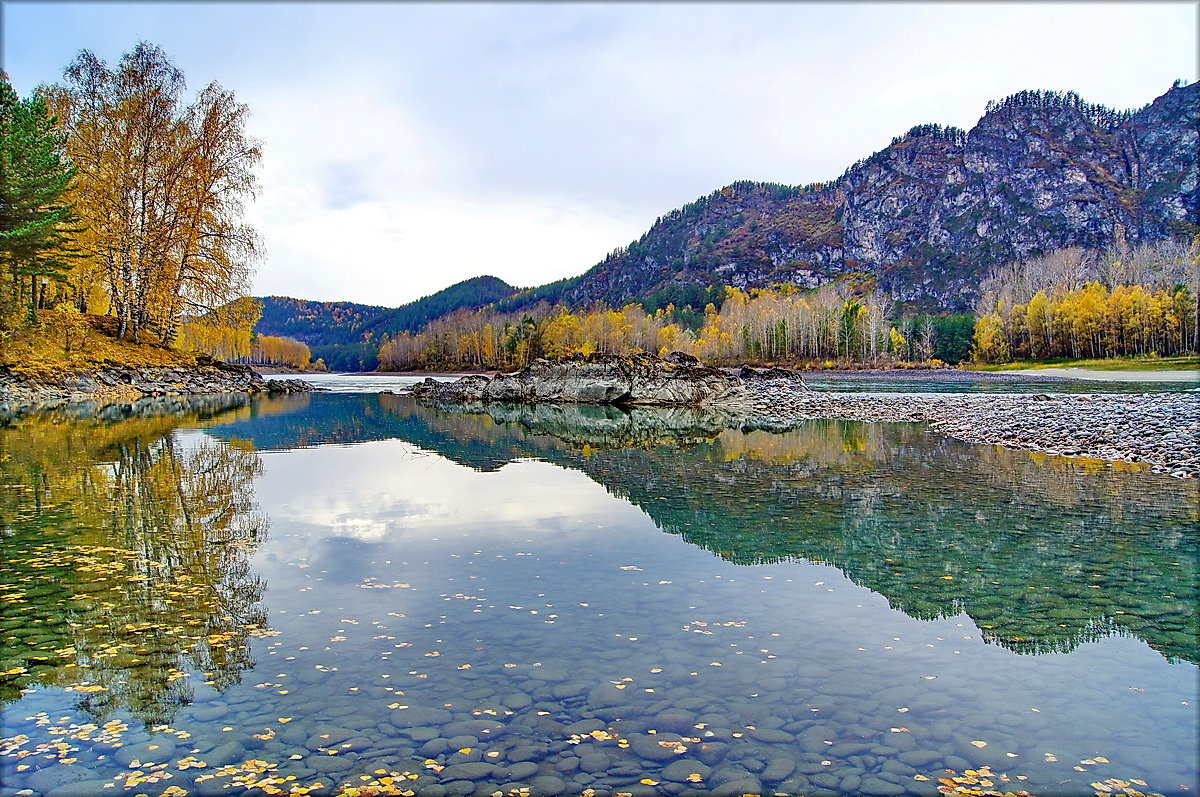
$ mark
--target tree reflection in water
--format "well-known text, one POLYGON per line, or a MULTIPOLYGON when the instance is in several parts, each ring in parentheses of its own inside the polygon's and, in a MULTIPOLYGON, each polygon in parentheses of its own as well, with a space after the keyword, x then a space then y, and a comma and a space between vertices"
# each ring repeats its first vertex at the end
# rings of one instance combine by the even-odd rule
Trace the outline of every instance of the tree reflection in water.
POLYGON ((223 690, 252 665, 250 638, 267 633, 261 600, 265 584, 250 570, 247 557, 265 537, 269 525, 255 505, 254 481, 261 471, 261 460, 250 446, 179 433, 178 427, 220 419, 247 402, 243 396, 182 403, 143 404, 134 415, 116 420, 78 420, 69 409, 28 415, 0 429, 0 577, 5 585, 0 600, 0 700, 9 701, 34 683, 64 687, 80 694, 80 705, 100 717, 122 706, 147 723, 163 723, 191 699, 195 679, 223 690))

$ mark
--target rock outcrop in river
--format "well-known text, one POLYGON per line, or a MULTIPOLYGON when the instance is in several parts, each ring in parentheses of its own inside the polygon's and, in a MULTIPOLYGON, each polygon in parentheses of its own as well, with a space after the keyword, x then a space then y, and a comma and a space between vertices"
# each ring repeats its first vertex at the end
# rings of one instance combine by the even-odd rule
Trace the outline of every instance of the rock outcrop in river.
POLYGON ((0 405, 14 406, 87 400, 130 401, 147 396, 177 396, 228 393, 281 393, 306 392, 314 389, 311 384, 297 379, 266 380, 250 367, 208 359, 193 366, 142 366, 110 365, 86 372, 69 373, 52 379, 35 379, 15 371, 0 371, 0 405))
POLYGON ((599 354, 573 357, 555 361, 539 359, 520 372, 493 376, 473 375, 448 383, 428 379, 412 388, 412 394, 427 401, 489 401, 637 405, 690 406, 735 401, 745 390, 743 381, 718 369, 704 366, 694 357, 676 351, 664 358, 641 355, 623 356, 599 354))

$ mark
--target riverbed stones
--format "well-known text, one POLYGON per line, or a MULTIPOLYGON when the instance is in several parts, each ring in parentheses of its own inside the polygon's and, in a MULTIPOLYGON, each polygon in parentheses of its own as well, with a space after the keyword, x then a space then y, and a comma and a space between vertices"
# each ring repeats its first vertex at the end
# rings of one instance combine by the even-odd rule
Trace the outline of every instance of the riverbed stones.
POLYGON ((414 706, 404 708, 396 708, 390 715, 390 722, 400 728, 420 726, 433 726, 442 725, 449 722, 452 717, 451 713, 445 709, 439 708, 426 708, 414 706))
POLYGON ((40 792, 46 793, 65 785, 99 778, 99 774, 86 767, 73 764, 55 764, 38 771, 29 776, 26 781, 28 786, 40 792))
POLYGON ((135 768, 152 763, 165 763, 174 757, 176 749, 176 740, 169 736, 157 736, 149 741, 137 744, 124 745, 115 752, 114 758, 125 766, 135 768))
POLYGON ((77 781, 60 785, 44 793, 46 797, 94 797, 116 791, 111 787, 111 781, 102 779, 90 779, 77 781))
POLYGON ((660 775, 666 780, 682 783, 695 782, 692 776, 699 775, 701 779, 707 779, 711 771, 711 767, 699 760, 691 758, 680 758, 664 766, 660 775))
POLYGON ((465 762, 449 765, 439 773, 443 779, 452 780, 460 779, 474 781, 483 780, 492 776, 497 769, 495 765, 484 762, 465 762))

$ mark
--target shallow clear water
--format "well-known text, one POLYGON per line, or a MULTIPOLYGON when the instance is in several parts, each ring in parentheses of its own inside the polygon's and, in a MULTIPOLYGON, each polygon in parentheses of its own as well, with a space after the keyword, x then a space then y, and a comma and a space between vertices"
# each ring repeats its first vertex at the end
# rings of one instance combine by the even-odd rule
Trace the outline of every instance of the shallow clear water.
POLYGON ((193 411, 104 421, 35 414, 0 429, 0 737, 0 784, 56 797, 102 793, 244 793, 370 783, 381 793, 483 794, 529 787, 533 792, 934 794, 938 781, 987 766, 996 788, 1088 795, 1101 786, 1187 794, 1197 789, 1196 493, 1193 485, 1144 470, 959 443, 911 425, 813 421, 782 433, 731 430, 703 412, 512 406, 474 415, 422 408, 405 396, 346 393, 198 402, 193 411))

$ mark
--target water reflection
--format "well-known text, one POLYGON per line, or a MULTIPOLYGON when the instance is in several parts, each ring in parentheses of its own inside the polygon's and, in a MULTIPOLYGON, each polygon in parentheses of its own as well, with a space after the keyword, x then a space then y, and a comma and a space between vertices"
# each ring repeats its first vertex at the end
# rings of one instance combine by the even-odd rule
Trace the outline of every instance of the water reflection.
MULTIPOLYGON (((659 528, 740 565, 802 560, 834 564, 856 582, 886 597, 893 607, 921 620, 967 613, 989 641, 1020 653, 1067 652, 1082 642, 1113 634, 1133 635, 1170 658, 1198 662, 1197 567, 1200 544, 1193 532, 1200 517, 1200 501, 1189 483, 1148 474, 1141 465, 1080 460, 964 443, 927 433, 921 425, 811 420, 789 429, 728 429, 733 418, 700 410, 526 405, 423 406, 404 396, 324 396, 338 416, 351 414, 360 439, 400 438, 477 470, 490 471, 531 456, 580 471, 647 513, 659 528), (363 405, 362 412, 347 413, 348 405, 363 405)), ((289 449, 313 441, 300 418, 280 417, 279 422, 252 434, 257 445, 289 449)), ((216 433, 240 433, 237 422, 216 433)))
POLYGON ((223 412, 245 406, 244 396, 191 401, 161 401, 119 406, 104 419, 78 420, 79 406, 14 418, 0 432, 0 571, 5 586, 0 602, 0 700, 10 701, 34 683, 62 686, 78 695, 78 704, 99 717, 121 707, 145 722, 163 722, 193 697, 192 672, 219 690, 226 687, 253 665, 250 637, 265 632, 266 619, 260 603, 265 583, 249 569, 247 557, 265 537, 269 525, 254 502, 254 481, 262 469, 257 453, 203 436, 186 437, 173 432, 180 424, 214 422, 223 412))
POLYGON ((149 404, 134 417, 105 421, 29 416, 0 431, 4 668, 11 676, 0 741, 0 781, 44 795, 104 793, 105 784, 152 793, 331 792, 336 783, 401 795, 636 793, 923 794, 933 797, 943 772, 990 765, 1036 793, 1091 793, 1090 781, 1141 777, 1157 792, 1195 788, 1194 593, 1196 496, 1181 482, 1144 472, 957 443, 910 425, 810 422, 786 429, 728 428, 733 419, 704 413, 520 407, 428 408, 398 396, 320 395, 253 400, 167 418, 149 404), (118 731, 87 724, 106 710, 118 731))

